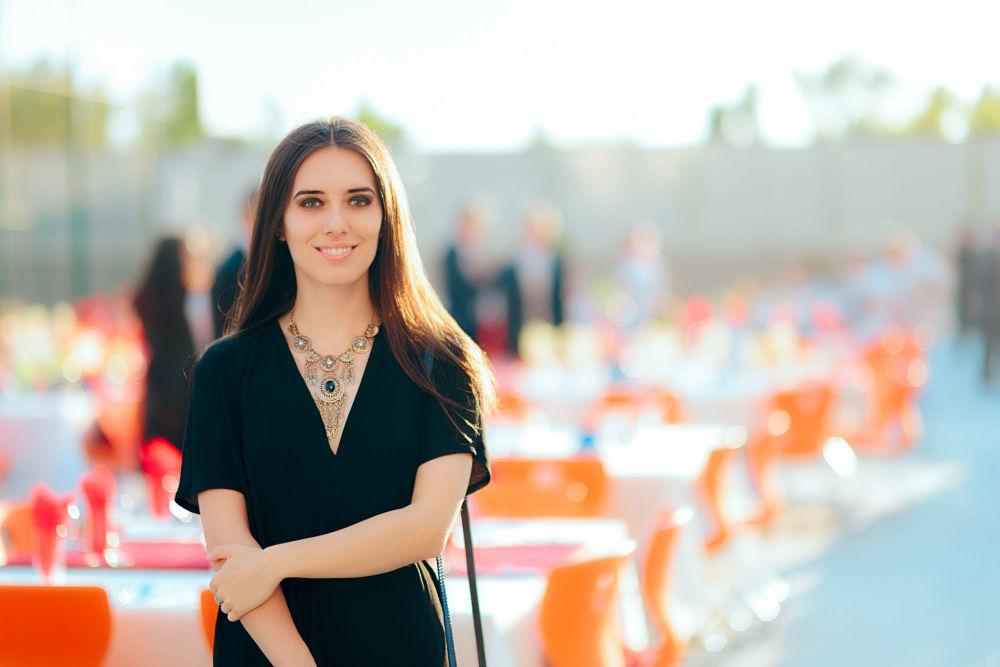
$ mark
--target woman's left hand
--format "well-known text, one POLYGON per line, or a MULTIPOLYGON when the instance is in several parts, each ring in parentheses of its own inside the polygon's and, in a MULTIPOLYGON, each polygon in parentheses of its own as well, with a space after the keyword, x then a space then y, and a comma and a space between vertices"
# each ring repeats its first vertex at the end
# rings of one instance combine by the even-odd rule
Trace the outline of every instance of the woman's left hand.
POLYGON ((221 608, 231 622, 235 622, 267 600, 281 581, 274 573, 268 558, 260 547, 237 544, 228 544, 216 547, 208 553, 208 558, 218 570, 209 583, 209 587, 218 599, 222 601, 221 608))

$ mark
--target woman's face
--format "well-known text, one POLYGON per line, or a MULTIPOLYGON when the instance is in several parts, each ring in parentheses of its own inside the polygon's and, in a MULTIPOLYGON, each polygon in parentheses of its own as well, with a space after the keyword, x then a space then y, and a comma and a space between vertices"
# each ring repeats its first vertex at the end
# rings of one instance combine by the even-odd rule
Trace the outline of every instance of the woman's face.
POLYGON ((367 160, 353 150, 337 147, 326 147, 315 151, 304 160, 294 178, 291 197, 285 211, 283 235, 288 245, 298 281, 310 281, 322 286, 349 285, 366 278, 376 253, 383 213, 374 175, 367 160))

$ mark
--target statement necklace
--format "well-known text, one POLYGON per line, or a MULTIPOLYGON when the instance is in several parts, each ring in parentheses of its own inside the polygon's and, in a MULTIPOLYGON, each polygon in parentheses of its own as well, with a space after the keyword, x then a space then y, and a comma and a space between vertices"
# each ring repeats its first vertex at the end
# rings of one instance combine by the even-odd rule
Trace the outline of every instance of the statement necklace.
POLYGON ((355 337, 350 347, 339 355, 324 355, 314 349, 309 338, 301 334, 294 320, 294 316, 290 312, 288 329, 294 338, 292 344, 295 351, 305 355, 305 381, 311 392, 321 415, 328 442, 332 448, 342 426, 348 385, 354 384, 355 378, 354 366, 355 356, 368 352, 372 344, 372 340, 379 330, 378 324, 374 320, 368 325, 363 335, 355 337))

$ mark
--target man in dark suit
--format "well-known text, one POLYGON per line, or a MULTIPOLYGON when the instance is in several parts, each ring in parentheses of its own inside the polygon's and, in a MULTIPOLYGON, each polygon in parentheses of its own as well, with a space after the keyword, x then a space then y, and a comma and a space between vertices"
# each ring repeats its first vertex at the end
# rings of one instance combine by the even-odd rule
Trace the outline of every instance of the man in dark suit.
POLYGON ((220 338, 224 332, 227 318, 233 306, 239 291, 239 277, 246 255, 244 248, 250 236, 256 209, 257 191, 254 187, 244 200, 244 205, 241 217, 243 226, 241 234, 244 238, 244 244, 237 246, 229 256, 222 262, 217 270, 211 290, 212 309, 215 338, 220 338))
POLYGON ((455 242, 447 249, 444 260, 445 287, 449 311, 461 328, 474 340, 478 341, 477 310, 477 300, 489 277, 489 265, 485 253, 484 242, 489 223, 489 213, 483 204, 473 203, 465 208, 458 219, 455 242))
POLYGON ((988 247, 981 253, 978 290, 979 298, 979 322, 984 348, 982 375, 984 385, 991 385, 994 380, 997 365, 1000 355, 1000 224, 994 228, 988 247))

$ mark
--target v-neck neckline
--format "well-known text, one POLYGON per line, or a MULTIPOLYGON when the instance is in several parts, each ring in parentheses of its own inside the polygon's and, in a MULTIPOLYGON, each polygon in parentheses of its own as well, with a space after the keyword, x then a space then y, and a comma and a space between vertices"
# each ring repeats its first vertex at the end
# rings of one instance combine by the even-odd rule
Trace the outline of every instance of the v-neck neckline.
POLYGON ((330 445, 326 435, 326 428, 317 405, 304 376, 300 371, 293 352, 286 339, 279 317, 274 319, 273 328, 279 339, 280 344, 284 351, 284 357, 290 365, 289 370, 293 372, 299 392, 307 402, 312 420, 320 435, 325 449, 333 458, 341 457, 347 437, 349 425, 353 422, 352 418, 362 398, 364 389, 367 384, 366 380, 372 367, 380 335, 376 334, 372 341, 371 347, 368 352, 370 356, 363 371, 357 378, 357 387, 354 399, 341 424, 340 435, 336 452, 330 445))

